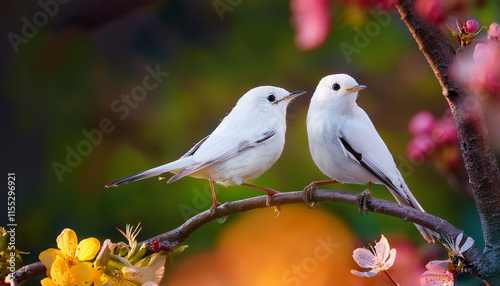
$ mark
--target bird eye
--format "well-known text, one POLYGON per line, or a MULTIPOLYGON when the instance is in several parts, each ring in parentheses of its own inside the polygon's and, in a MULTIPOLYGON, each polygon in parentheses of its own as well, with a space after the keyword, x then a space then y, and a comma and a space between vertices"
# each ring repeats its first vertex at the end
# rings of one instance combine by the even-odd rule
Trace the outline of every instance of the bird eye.
POLYGON ((335 91, 338 91, 340 89, 340 85, 337 83, 336 83, 332 85, 332 89, 335 91))
POLYGON ((275 96, 271 94, 271 96, 270 94, 267 98, 269 102, 274 102, 275 100, 275 96))

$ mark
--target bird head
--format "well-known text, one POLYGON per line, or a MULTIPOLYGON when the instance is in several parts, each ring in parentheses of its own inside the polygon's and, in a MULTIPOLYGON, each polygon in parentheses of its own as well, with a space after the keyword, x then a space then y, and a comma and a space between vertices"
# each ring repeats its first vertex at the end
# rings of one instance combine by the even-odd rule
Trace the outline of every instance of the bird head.
POLYGON ((356 99, 359 91, 367 87, 366 86, 358 84, 355 79, 350 76, 346 74, 335 74, 326 76, 320 81, 313 96, 313 100, 322 101, 328 101, 338 99, 348 99, 345 97, 356 99))
POLYGON ((305 93, 305 91, 299 91, 290 93, 286 90, 282 88, 270 86, 260 86, 250 90, 240 98, 237 104, 237 108, 250 109, 257 109, 266 113, 271 112, 278 112, 284 114, 286 113, 286 108, 291 101, 295 98, 305 93))

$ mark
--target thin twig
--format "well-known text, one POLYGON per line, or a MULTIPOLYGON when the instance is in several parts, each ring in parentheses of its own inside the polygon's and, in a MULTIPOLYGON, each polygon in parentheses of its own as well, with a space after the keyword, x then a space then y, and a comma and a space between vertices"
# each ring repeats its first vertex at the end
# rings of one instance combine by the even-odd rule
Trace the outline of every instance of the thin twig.
POLYGON ((388 278, 395 286, 399 286, 399 285, 390 275, 387 270, 383 272, 388 278))

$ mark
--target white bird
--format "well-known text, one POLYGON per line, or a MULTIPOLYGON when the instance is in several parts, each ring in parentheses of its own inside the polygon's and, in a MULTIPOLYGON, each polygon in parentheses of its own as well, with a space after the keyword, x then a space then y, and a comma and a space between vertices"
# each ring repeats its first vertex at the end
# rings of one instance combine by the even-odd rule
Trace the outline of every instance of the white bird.
POLYGON ((186 176, 197 178, 203 178, 209 180, 213 198, 212 211, 221 204, 216 199, 214 188, 214 182, 224 186, 237 185, 243 185, 267 192, 267 205, 270 205, 271 196, 278 192, 274 190, 247 184, 268 170, 280 157, 284 147, 286 127, 286 112, 288 104, 295 98, 305 93, 305 90, 291 93, 282 88, 267 86, 261 86, 252 89, 242 96, 229 114, 225 117, 214 131, 192 147, 189 151, 177 160, 109 183, 106 187, 113 187, 148 178, 168 172, 175 174, 166 183, 171 183, 186 176))
MULTIPOLYGON (((357 83, 351 76, 344 74, 337 74, 324 77, 319 83, 311 99, 310 105, 307 116, 307 129, 310 151, 314 162, 324 174, 333 180, 313 182, 305 188, 304 197, 306 203, 312 191, 321 185, 339 183, 369 184, 366 193, 370 191, 372 183, 385 185, 399 203, 424 211, 407 186, 393 159, 392 155, 378 133, 365 111, 358 106, 356 102, 358 92, 366 87, 357 83)), ((415 225, 427 242, 433 242, 436 233, 419 225, 415 225)))

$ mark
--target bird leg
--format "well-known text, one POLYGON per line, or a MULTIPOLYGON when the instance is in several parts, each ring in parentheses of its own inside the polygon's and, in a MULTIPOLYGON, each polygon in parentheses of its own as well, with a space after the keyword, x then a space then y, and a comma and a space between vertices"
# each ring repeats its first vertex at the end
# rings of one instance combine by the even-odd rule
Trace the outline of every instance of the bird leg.
POLYGON ((372 182, 369 182, 367 189, 366 189, 358 195, 356 199, 358 204, 358 208, 360 213, 363 214, 363 212, 364 212, 368 213, 368 209, 367 207, 368 201, 371 196, 371 188, 373 184, 372 182))
POLYGON ((246 183, 242 183, 243 186, 251 187, 252 188, 266 192, 267 196, 266 202, 266 206, 269 207, 271 204, 271 199, 272 195, 279 193, 278 191, 272 189, 264 188, 252 185, 246 183))
POLYGON ((213 204, 211 208, 210 209, 211 211, 215 211, 216 208, 220 205, 221 205, 221 203, 217 201, 214 188, 214 182, 210 180, 209 179, 212 194, 213 200, 213 204))
POLYGON ((312 201, 312 193, 316 190, 317 190, 319 186, 340 183, 339 181, 335 180, 329 180, 325 181, 314 181, 304 188, 303 193, 303 199, 306 204, 310 209, 314 206, 314 202, 310 202, 312 201))

